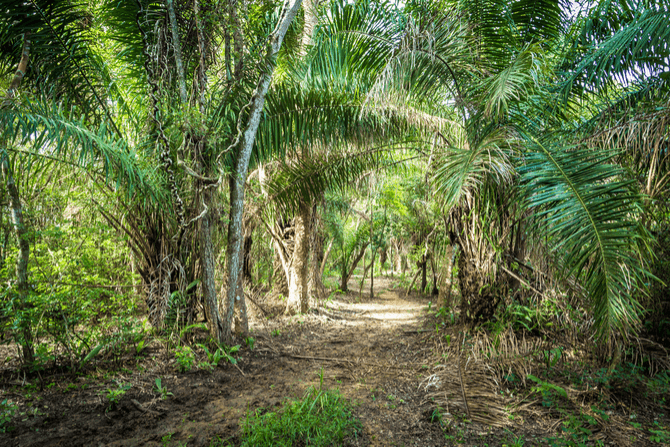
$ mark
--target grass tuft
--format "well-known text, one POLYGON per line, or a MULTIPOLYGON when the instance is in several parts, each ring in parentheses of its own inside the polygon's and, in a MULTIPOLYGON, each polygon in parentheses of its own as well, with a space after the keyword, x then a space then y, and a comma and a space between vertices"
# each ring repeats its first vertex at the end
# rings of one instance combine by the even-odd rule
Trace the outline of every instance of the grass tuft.
POLYGON ((344 446, 347 439, 357 438, 362 428, 360 421, 353 417, 350 410, 350 403, 340 395, 339 391, 325 390, 310 387, 301 400, 288 400, 280 411, 263 413, 263 409, 259 409, 254 412, 248 411, 242 427, 243 434, 241 446, 253 446, 257 447, 268 446, 286 446, 303 445, 312 447, 325 446, 344 446))

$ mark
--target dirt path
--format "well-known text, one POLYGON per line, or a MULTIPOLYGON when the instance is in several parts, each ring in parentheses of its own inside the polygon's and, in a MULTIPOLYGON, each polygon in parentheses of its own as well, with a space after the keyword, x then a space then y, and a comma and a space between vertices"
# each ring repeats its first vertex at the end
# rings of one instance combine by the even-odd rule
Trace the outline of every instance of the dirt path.
POLYGON ((324 387, 340 389, 343 395, 355 402, 354 414, 363 422, 364 433, 358 445, 387 446, 422 446, 445 445, 445 437, 438 423, 431 421, 432 408, 419 385, 429 368, 430 346, 423 342, 419 330, 428 299, 409 297, 390 289, 391 281, 377 280, 376 296, 371 300, 365 293, 360 301, 357 294, 339 295, 325 303, 325 308, 310 315, 281 318, 255 325, 253 333, 257 340, 254 351, 242 350, 239 360, 239 369, 227 363, 211 373, 200 371, 181 374, 175 372, 173 358, 167 366, 164 354, 157 352, 153 361, 138 362, 134 369, 123 368, 120 374, 83 390, 84 377, 67 387, 60 384, 35 395, 31 403, 32 415, 28 413, 12 433, 1 435, 0 444, 27 446, 63 445, 148 446, 208 446, 216 436, 235 444, 240 420, 248 409, 279 406, 286 397, 301 397, 309 385, 318 385, 323 376, 324 387), (117 386, 112 380, 134 385, 123 397, 116 411, 106 411, 105 389, 117 386), (162 384, 174 395, 161 401, 153 389, 154 379, 162 376, 162 384))

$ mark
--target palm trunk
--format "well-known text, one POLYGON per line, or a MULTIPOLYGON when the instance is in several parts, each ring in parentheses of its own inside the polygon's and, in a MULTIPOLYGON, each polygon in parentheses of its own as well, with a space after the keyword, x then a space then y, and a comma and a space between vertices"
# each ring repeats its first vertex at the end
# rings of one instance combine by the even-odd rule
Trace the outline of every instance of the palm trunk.
MULTIPOLYGON (((216 340, 222 340, 224 335, 224 328, 219 311, 219 304, 216 290, 215 279, 215 260, 210 217, 210 213, 206 212, 200 221, 200 257, 202 272, 202 292, 206 311, 212 337, 216 340)), ((204 204, 211 203, 211 198, 212 192, 208 188, 202 191, 204 204)))
POLYGON ((289 269, 289 291, 287 309, 291 309, 298 310, 302 313, 307 313, 309 306, 308 283, 308 277, 309 235, 309 231, 311 212, 311 206, 302 203, 295 218, 294 228, 295 230, 294 249, 291 263, 289 269))
MULTIPOLYGON (((5 154, 2 161, 2 173, 5 178, 11 210, 12 220, 19 247, 19 254, 16 262, 16 266, 18 301, 18 307, 25 310, 27 306, 28 290, 28 267, 30 248, 27 231, 24 222, 22 210, 18 188, 15 183, 6 154, 5 154)), ((28 319, 21 318, 21 330, 23 338, 22 349, 25 362, 29 364, 33 363, 34 355, 30 323, 28 319)))

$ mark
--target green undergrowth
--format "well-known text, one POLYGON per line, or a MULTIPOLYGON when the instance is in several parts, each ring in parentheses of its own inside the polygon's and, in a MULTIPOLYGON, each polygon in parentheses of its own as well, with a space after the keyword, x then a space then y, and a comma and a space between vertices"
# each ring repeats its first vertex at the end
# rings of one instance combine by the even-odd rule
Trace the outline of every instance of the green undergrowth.
POLYGON ((241 446, 252 446, 256 447, 271 446, 276 447, 302 445, 313 447, 324 446, 339 446, 346 445, 347 439, 354 439, 358 437, 362 427, 360 421, 352 416, 350 402, 342 397, 338 390, 326 390, 310 387, 306 392, 303 398, 299 400, 287 400, 279 411, 275 412, 262 409, 247 412, 247 417, 242 423, 242 441, 241 446))

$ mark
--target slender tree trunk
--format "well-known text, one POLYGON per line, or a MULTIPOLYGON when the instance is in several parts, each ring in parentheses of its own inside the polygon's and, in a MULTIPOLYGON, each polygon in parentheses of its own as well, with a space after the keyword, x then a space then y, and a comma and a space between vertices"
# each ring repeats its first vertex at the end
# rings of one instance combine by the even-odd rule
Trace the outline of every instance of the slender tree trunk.
POLYGON ((252 97, 249 103, 249 113, 244 130, 238 137, 237 143, 234 147, 238 150, 233 177, 231 181, 230 202, 230 217, 228 231, 227 265, 229 284, 227 292, 227 309, 221 342, 229 341, 232 334, 232 321, 235 302, 238 298, 237 283, 240 270, 242 242, 243 237, 242 228, 242 220, 244 208, 244 190, 248 173, 249 162, 266 97, 272 78, 275 66, 274 62, 279 51, 285 35, 301 4, 302 0, 285 0, 276 27, 270 37, 263 72, 252 97))
POLYGON ((372 238, 373 236, 373 226, 371 222, 371 258, 370 269, 371 273, 370 292, 370 298, 372 299, 374 296, 374 269, 375 255, 375 251, 372 238))
POLYGON ((244 279, 243 266, 241 266, 241 270, 238 276, 237 294, 240 298, 236 304, 238 311, 238 315, 235 319, 235 329, 238 334, 244 337, 247 337, 249 332, 248 325, 248 321, 246 305, 246 300, 244 294, 244 279))
POLYGON ((421 260, 418 264, 418 266, 421 270, 421 280, 420 293, 425 293, 425 290, 427 286, 427 261, 426 256, 424 253, 421 260))
POLYGON ((31 43, 30 34, 25 34, 24 39, 21 58, 14 76, 7 91, 7 94, 2 108, 11 106, 11 101, 14 97, 27 71, 30 58, 31 43))
POLYGON ((433 287, 431 293, 431 295, 438 295, 439 291, 438 284, 438 276, 436 272, 435 257, 431 255, 430 258, 431 269, 433 278, 433 287))
POLYGON ((308 293, 317 303, 325 293, 325 288, 323 284, 321 266, 325 257, 324 250, 324 237, 321 230, 321 226, 319 216, 319 207, 315 205, 312 210, 312 215, 310 227, 310 245, 312 254, 309 265, 309 280, 308 293))
POLYGON ((304 27, 301 42, 301 55, 304 56, 307 50, 307 46, 311 43, 313 35, 314 29, 318 22, 317 9, 322 1, 323 0, 303 0, 304 18, 304 27))
MULTIPOLYGON (((16 263, 18 302, 18 307, 24 310, 27 306, 28 288, 28 266, 30 250, 28 235, 25 225, 18 187, 15 182, 6 150, 7 141, 0 141, 0 161, 2 173, 5 178, 11 211, 11 219, 19 247, 19 253, 16 263)), ((27 71, 30 57, 31 41, 28 33, 24 37, 21 59, 11 82, 1 108, 13 107, 11 103, 27 71)), ((25 363, 32 364, 34 357, 32 334, 29 320, 21 319, 21 330, 23 338, 22 349, 25 363)))
POLYGON ((200 10, 200 5, 199 0, 194 0, 194 13, 196 24, 198 39, 199 58, 198 73, 198 84, 199 90, 198 101, 201 114, 205 112, 204 108, 205 104, 205 92, 207 84, 206 65, 206 56, 205 58, 206 46, 205 35, 200 10))
POLYGON ((253 283, 252 271, 251 266, 251 250, 253 242, 253 236, 252 231, 245 230, 244 243, 243 274, 243 279, 249 282, 249 283, 253 283))
POLYGON ((367 248, 367 244, 363 246, 353 262, 351 268, 347 269, 346 260, 343 256, 343 265, 340 289, 345 292, 348 291, 348 283, 359 262, 364 257, 367 248))
POLYGON ((321 263, 319 270, 319 274, 322 279, 325 271, 325 267, 333 246, 335 240, 333 237, 329 243, 322 260, 321 263))
MULTIPOLYGON (((11 210, 12 220, 19 247, 19 254, 17 258, 16 266, 18 302, 18 307, 24 310, 27 306, 28 290, 28 267, 30 248, 28 236, 24 221, 18 188, 15 183, 6 153, 4 153, 2 161, 2 173, 5 178, 11 210)), ((22 344, 22 349, 25 362, 29 364, 33 362, 34 356, 32 335, 29 320, 21 318, 21 331, 24 339, 22 344)))
POLYGON ((289 270, 289 294, 288 298, 287 309, 298 310, 302 313, 307 313, 309 306, 308 283, 309 229, 311 217, 311 206, 302 203, 295 218, 294 228, 295 232, 294 241, 294 249, 291 264, 289 270))

